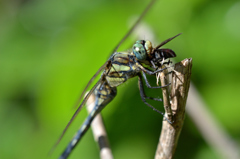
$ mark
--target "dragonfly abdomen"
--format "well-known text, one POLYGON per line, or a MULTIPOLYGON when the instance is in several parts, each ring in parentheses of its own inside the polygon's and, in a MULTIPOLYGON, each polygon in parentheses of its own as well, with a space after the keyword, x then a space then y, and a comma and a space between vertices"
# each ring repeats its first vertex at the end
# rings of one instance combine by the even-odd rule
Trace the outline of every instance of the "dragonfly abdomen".
POLYGON ((68 145, 64 152, 62 154, 59 159, 66 159, 77 144, 89 128, 92 122, 92 121, 98 113, 100 113, 103 108, 110 102, 111 102, 114 97, 115 97, 117 93, 117 89, 109 86, 108 83, 103 81, 103 82, 98 85, 94 92, 95 102, 95 104, 92 110, 86 119, 83 124, 74 137, 68 145))

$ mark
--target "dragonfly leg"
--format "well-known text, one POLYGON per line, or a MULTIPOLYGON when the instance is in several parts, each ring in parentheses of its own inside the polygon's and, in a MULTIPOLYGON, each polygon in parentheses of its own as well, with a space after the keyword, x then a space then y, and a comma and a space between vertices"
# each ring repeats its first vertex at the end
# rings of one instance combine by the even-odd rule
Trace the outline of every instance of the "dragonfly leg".
POLYGON ((155 71, 150 71, 152 70, 147 69, 141 65, 138 61, 135 61, 136 65, 143 71, 141 72, 144 72, 150 75, 153 75, 157 73, 162 72, 164 70, 170 68, 168 67, 164 67, 166 68, 159 69, 155 71))
POLYGON ((91 124, 91 123, 97 114, 111 101, 116 96, 117 90, 115 87, 111 87, 105 82, 101 84, 99 84, 94 93, 95 97, 95 105, 93 109, 89 115, 86 119, 83 124, 74 137, 68 145, 64 152, 62 154, 59 159, 64 159, 68 157, 71 152, 89 128, 91 124))
POLYGON ((144 98, 149 99, 162 102, 162 100, 163 99, 159 98, 148 97, 147 96, 144 98))
POLYGON ((148 99, 153 99, 155 98, 147 97, 146 96, 144 92, 143 82, 142 79, 141 75, 138 75, 139 79, 138 80, 138 84, 141 98, 144 103, 155 111, 163 115, 164 119, 167 120, 171 125, 172 122, 167 119, 168 118, 164 116, 164 113, 158 110, 151 105, 146 101, 146 97, 148 99))
POLYGON ((152 88, 153 89, 166 87, 170 85, 171 83, 166 84, 168 85, 160 86, 156 86, 152 87, 149 83, 147 79, 146 75, 142 70, 142 74, 144 79, 146 83, 146 85, 148 88, 152 88))

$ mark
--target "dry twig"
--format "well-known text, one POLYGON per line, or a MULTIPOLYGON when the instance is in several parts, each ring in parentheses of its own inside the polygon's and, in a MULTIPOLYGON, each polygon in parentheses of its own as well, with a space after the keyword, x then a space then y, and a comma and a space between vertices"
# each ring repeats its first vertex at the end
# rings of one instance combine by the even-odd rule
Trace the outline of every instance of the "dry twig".
MULTIPOLYGON (((107 135, 100 112, 94 119, 92 122, 91 126, 95 141, 98 143, 100 150, 100 158, 103 159, 113 159, 112 151, 111 151, 108 140, 107 135)), ((87 106, 88 113, 90 113, 93 108, 95 104, 95 98, 94 94, 92 94, 86 104, 87 106)))
MULTIPOLYGON (((189 95, 187 103, 186 111, 191 118, 194 123, 199 131, 202 135, 204 139, 215 152, 217 152, 219 158, 238 159, 240 158, 239 145, 231 136, 226 130, 222 124, 215 118, 214 113, 210 112, 209 108, 210 106, 206 104, 198 91, 194 86, 195 85, 191 84, 189 92, 189 95)), ((149 26, 145 23, 142 22, 134 32, 137 37, 136 39, 146 39, 146 35, 147 35, 147 39, 153 41, 151 42, 157 41, 155 35, 150 26, 149 26)))
MULTIPOLYGON (((160 137, 159 142, 155 156, 155 159, 169 159, 173 158, 177 145, 178 140, 183 124, 184 119, 186 102, 188 94, 188 92, 190 84, 190 80, 192 64, 192 59, 186 59, 176 64, 173 73, 171 93, 171 107, 170 105, 169 96, 167 88, 163 88, 163 94, 164 106, 166 114, 169 115, 170 113, 170 120, 173 120, 173 124, 169 124, 167 121, 163 121, 161 134, 160 137), (172 108, 172 114, 169 112, 172 108)), ((161 77, 161 81, 162 85, 166 85, 166 78, 163 73, 160 77, 161 77)))

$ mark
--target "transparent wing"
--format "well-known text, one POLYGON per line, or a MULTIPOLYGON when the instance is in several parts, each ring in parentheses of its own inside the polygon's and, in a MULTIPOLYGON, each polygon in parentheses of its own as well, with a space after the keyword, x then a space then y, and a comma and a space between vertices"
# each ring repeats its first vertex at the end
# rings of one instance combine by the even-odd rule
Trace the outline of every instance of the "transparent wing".
MULTIPOLYGON (((72 117, 63 131, 61 135, 49 153, 50 154, 52 153, 55 148, 59 143, 66 132, 70 125, 76 117, 83 107, 90 96, 96 88, 102 81, 102 79, 100 79, 89 92, 86 97, 85 97, 80 105, 77 109, 73 116, 72 117)), ((142 13, 141 15, 132 27, 127 33, 121 40, 114 49, 111 53, 111 55, 115 52, 116 52, 118 48, 124 41, 133 31, 136 27, 140 21, 151 7, 155 2, 157 0, 152 0, 142 13)), ((109 60, 103 64, 100 68, 94 75, 90 80, 85 88, 82 93, 78 101, 78 102, 82 99, 88 88, 93 81, 105 67, 109 64, 110 64, 110 62, 109 60)))
MULTIPOLYGON (((119 47, 128 37, 133 31, 145 15, 155 2, 157 0, 152 0, 145 9, 142 13, 141 15, 134 24, 131 28, 126 34, 120 41, 110 54, 110 56, 115 52, 116 52, 119 47)), ((97 71, 97 72, 90 80, 85 88, 77 102, 77 104, 75 104, 74 108, 76 108, 78 104, 78 102, 79 104, 81 100, 86 92, 88 88, 92 82, 96 77, 102 70, 106 66, 108 61, 97 71)))
POLYGON ((75 108, 76 108, 82 99, 86 92, 89 87, 93 81, 99 74, 106 66, 106 65, 110 63, 109 59, 108 61, 105 62, 98 70, 90 80, 84 89, 80 96, 80 97, 74 107, 75 108))
MULTIPOLYGON (((66 132, 70 125, 76 117, 81 110, 82 108, 85 104, 90 96, 96 88, 102 81, 102 79, 100 79, 89 92, 85 97, 80 105, 77 109, 72 117, 65 128, 64 129, 62 133, 57 141, 52 148, 49 154, 51 154, 55 148, 59 143, 66 132)), ((105 62, 94 75, 90 80, 82 93, 79 99, 81 100, 85 94, 87 90, 92 82, 106 66, 111 64, 111 61, 109 60, 105 62)))
POLYGON ((111 53, 110 56, 115 52, 116 52, 119 47, 127 38, 133 31, 139 23, 143 18, 145 15, 155 2, 157 0, 152 0, 145 9, 137 20, 131 28, 126 34, 120 41, 111 53))
POLYGON ((102 81, 102 79, 100 79, 89 92, 84 99, 78 108, 75 112, 71 119, 70 120, 67 125, 64 129, 62 133, 55 144, 54 145, 49 153, 50 155, 59 143, 66 132, 70 125, 76 117, 81 110, 82 108, 85 104, 89 98, 90 96, 96 88, 102 81))

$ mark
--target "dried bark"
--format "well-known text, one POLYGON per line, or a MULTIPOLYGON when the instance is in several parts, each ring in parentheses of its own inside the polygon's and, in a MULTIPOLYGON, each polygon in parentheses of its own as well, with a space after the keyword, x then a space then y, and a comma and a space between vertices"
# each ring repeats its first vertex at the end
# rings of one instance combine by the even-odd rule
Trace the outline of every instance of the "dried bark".
MULTIPOLYGON (((172 125, 166 121, 163 121, 159 142, 155 156, 155 159, 169 159, 173 158, 177 145, 179 136, 184 122, 185 110, 186 103, 190 84, 191 71, 192 65, 192 59, 190 58, 191 59, 186 59, 176 64, 175 65, 174 69, 172 72, 172 76, 171 93, 170 98, 171 102, 169 100, 169 95, 167 88, 163 88, 163 98, 166 115, 170 115, 169 121, 173 121, 172 125), (171 109, 172 113, 170 111, 171 109)), ((166 84, 166 76, 162 75, 160 76, 162 85, 166 84)))

